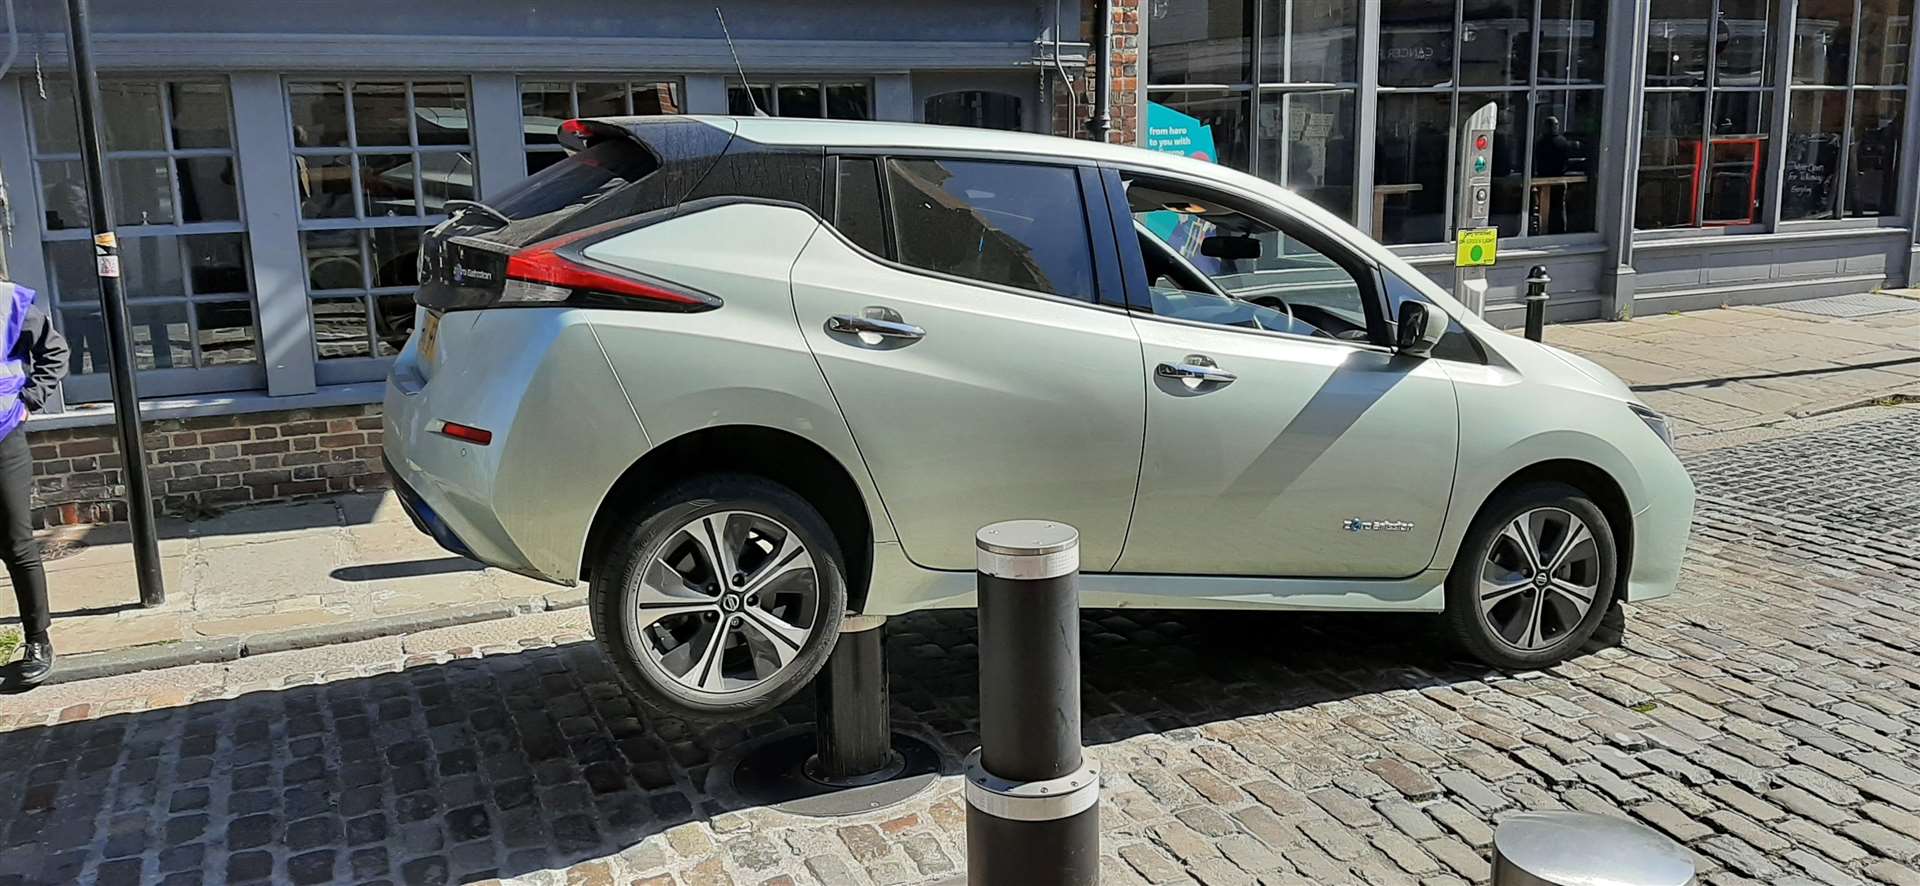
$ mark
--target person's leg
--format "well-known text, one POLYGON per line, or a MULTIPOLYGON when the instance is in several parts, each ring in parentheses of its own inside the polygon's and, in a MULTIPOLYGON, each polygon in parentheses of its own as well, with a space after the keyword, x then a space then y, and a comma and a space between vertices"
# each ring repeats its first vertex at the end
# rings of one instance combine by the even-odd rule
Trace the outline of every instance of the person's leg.
POLYGON ((0 558, 3 558, 17 597, 26 642, 46 641, 50 620, 46 581, 39 546, 33 534, 30 494, 32 479, 32 460, 26 429, 22 426, 16 428, 0 441, 0 534, 0 558))

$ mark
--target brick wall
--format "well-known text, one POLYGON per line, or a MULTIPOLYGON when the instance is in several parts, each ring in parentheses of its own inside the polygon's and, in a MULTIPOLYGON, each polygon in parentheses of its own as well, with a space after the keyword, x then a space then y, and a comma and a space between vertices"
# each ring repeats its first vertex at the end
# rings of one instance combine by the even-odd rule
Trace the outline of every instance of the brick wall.
MULTIPOLYGON (((1109 113, 1110 117, 1109 143, 1138 144, 1140 33, 1140 0, 1111 0, 1111 57, 1113 92, 1109 113)), ((1086 123, 1092 116, 1096 66, 1089 66, 1072 83, 1078 102, 1071 102, 1068 90, 1057 78, 1052 81, 1052 134, 1073 138, 1087 138, 1086 123)), ((1089 0, 1083 4, 1080 40, 1092 41, 1094 4, 1089 0)))
MULTIPOLYGON (((382 467, 380 407, 368 405, 147 422, 145 437, 156 511, 166 515, 199 516, 235 505, 296 500, 345 492, 386 488, 387 478, 382 467)), ((107 426, 29 432, 35 476, 32 496, 37 526, 126 521, 125 490, 115 426, 107 426)))

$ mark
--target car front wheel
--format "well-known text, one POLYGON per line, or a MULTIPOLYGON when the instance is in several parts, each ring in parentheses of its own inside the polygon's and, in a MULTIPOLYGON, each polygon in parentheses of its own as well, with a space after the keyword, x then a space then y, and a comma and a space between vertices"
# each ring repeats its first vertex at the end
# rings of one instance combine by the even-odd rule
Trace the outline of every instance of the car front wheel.
POLYGON ((1579 489, 1560 483, 1535 483, 1502 492, 1489 501, 1471 525, 1447 582, 1447 621, 1454 640, 1476 658, 1495 667, 1519 669, 1545 667, 1568 658, 1592 636, 1611 605, 1618 566, 1614 534, 1602 511, 1579 489))
POLYGON ((764 713, 786 700, 814 677, 832 649, 847 601, 842 555, 825 521, 813 507, 784 486, 750 475, 716 475, 683 483, 654 498, 605 548, 592 587, 593 631, 626 687, 643 706, 657 713, 702 720, 738 720, 764 713))

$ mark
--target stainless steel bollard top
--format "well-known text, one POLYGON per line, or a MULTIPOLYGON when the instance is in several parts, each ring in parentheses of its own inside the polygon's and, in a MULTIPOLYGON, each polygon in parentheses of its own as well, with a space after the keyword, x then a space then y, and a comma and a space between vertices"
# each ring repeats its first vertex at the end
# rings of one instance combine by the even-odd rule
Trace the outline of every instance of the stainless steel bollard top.
POLYGON ((989 576, 1024 580, 1047 579, 1067 575, 1079 569, 1079 537, 1076 528, 1064 523, 1041 520, 1013 520, 988 525, 978 531, 976 537, 978 571, 989 576))
POLYGON ((1512 815, 1501 822, 1495 832, 1492 886, 1693 886, 1696 869, 1689 854, 1678 843, 1644 825, 1612 817, 1576 812, 1535 812, 1512 815))

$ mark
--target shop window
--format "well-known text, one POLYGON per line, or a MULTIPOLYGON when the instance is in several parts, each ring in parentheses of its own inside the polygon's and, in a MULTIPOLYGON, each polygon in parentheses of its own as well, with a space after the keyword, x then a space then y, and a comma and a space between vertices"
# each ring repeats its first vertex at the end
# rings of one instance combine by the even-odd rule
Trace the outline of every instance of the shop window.
POLYGON ((467 84, 463 81, 333 80, 289 80, 287 90, 293 133, 302 243, 316 354, 322 383, 372 380, 385 372, 373 359, 396 355, 411 328, 420 230, 445 219, 448 200, 474 199, 477 176, 471 139, 467 84))
POLYGON ((1389 244, 1446 242, 1454 236, 1458 156, 1454 135, 1481 107, 1493 106, 1496 124, 1492 154, 1489 225, 1505 236, 1589 233, 1596 229, 1596 194, 1605 63, 1606 2, 1596 0, 1383 0, 1379 107, 1372 200, 1373 236, 1389 244))
POLYGON ((659 79, 596 78, 560 80, 525 80, 520 85, 523 137, 528 175, 538 172, 565 157, 565 151, 558 142, 558 126, 569 119, 587 117, 642 116, 682 113, 683 109, 679 81, 659 79))
MULTIPOLYGON (((1638 228, 1743 227, 1762 224, 1774 105, 1771 35, 1776 32, 1772 0, 1653 0, 1650 9, 1648 63, 1635 213, 1638 228)), ((1785 201, 1793 201, 1794 173, 1789 171, 1785 201)), ((1791 170, 1795 150, 1790 144, 1787 162, 1791 170)))
POLYGON ((872 119, 869 85, 865 82, 808 81, 804 82, 782 80, 778 82, 728 83, 729 113, 738 116, 752 115, 755 107, 769 116, 858 120, 872 119))
MULTIPOLYGON (((238 188, 228 87, 224 81, 107 79, 100 84, 108 195, 120 239, 122 278, 129 305, 136 368, 142 372, 143 394, 164 396, 255 387, 262 379, 252 279, 238 188)), ((32 151, 45 214, 42 237, 48 272, 43 296, 71 346, 67 402, 101 401, 108 397, 106 333, 90 235, 90 212, 77 133, 77 106, 69 80, 51 78, 23 89, 29 103, 32 151)))
POLYGON ((997 130, 1016 131, 1023 129, 1021 97, 979 89, 945 93, 927 98, 923 108, 923 121, 931 124, 964 126, 997 130))
POLYGON ((1907 100, 1907 65, 1912 33, 1911 4, 1901 0, 1801 0, 1794 30, 1794 60, 1789 107, 1786 183, 1781 216, 1788 221, 1892 215, 1898 212, 1899 176, 1907 100))

